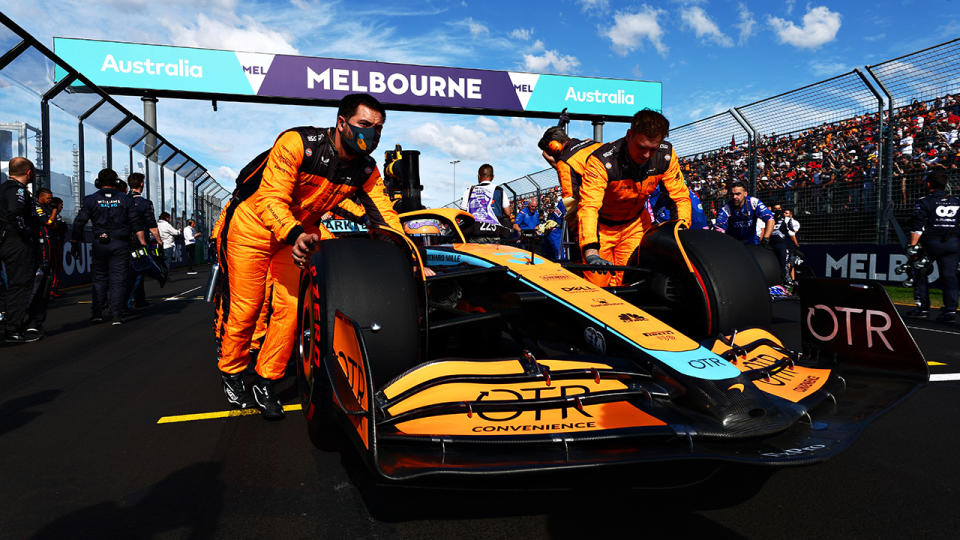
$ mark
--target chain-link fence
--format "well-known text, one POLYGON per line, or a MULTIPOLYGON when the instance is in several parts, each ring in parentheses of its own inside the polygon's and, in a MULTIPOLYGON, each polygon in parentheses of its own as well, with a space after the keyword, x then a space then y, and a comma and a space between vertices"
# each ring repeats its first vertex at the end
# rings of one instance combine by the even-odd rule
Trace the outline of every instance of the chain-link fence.
MULTIPOLYGON (((933 168, 944 167, 949 175, 951 192, 960 191, 960 143, 956 134, 960 123, 960 102, 955 94, 960 90, 960 38, 866 68, 872 79, 859 69, 671 129, 668 139, 674 144, 687 184, 697 192, 710 218, 729 200, 728 184, 738 180, 769 207, 778 204, 793 210, 802 227, 802 241, 810 243, 886 243, 901 233, 917 200, 925 194, 924 178, 933 168)), ((558 179, 551 168, 508 182, 521 200, 556 189, 558 179)))
POLYGON ((63 201, 62 219, 72 221, 84 196, 95 191, 94 181, 100 169, 110 167, 117 171, 124 180, 130 173, 139 172, 146 176, 144 195, 153 201, 158 212, 171 212, 173 223, 196 219, 201 231, 210 231, 228 194, 202 165, 104 92, 7 17, 0 12, 0 161, 0 169, 5 177, 9 160, 15 157, 27 157, 33 161, 37 171, 34 189, 47 188, 63 201))

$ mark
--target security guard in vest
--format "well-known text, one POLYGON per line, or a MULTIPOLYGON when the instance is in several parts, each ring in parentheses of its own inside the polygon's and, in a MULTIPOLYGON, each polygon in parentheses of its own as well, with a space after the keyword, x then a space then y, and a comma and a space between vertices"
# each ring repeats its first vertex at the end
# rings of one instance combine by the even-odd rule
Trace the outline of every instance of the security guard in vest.
MULTIPOLYGON (((944 169, 938 169, 930 173, 926 179, 928 195, 919 200, 914 209, 911 225, 911 235, 907 252, 912 255, 916 253, 918 242, 930 257, 936 260, 943 286, 943 308, 936 320, 942 322, 953 322, 957 319, 958 295, 958 282, 957 269, 960 258, 960 198, 946 194, 947 176, 944 169)), ((929 285, 927 279, 916 279, 916 295, 918 306, 907 315, 916 318, 926 318, 929 313, 929 285)))
POLYGON ((37 249, 39 225, 36 214, 34 201, 27 187, 34 178, 34 166, 27 158, 17 157, 10 160, 8 166, 9 180, 0 186, 0 261, 5 265, 7 286, 3 299, 6 306, 3 320, 6 324, 5 341, 9 343, 24 343, 39 340, 39 333, 24 333, 25 315, 30 302, 37 264, 37 249))
POLYGON ((143 220, 132 199, 118 189, 120 181, 116 172, 109 168, 99 171, 97 179, 101 189, 85 198, 73 224, 71 249, 75 256, 79 253, 85 224, 91 220, 93 231, 93 251, 92 272, 93 276, 92 323, 103 322, 109 290, 109 305, 113 325, 120 325, 127 296, 127 278, 130 262, 130 237, 135 235, 140 245, 146 245, 143 220))

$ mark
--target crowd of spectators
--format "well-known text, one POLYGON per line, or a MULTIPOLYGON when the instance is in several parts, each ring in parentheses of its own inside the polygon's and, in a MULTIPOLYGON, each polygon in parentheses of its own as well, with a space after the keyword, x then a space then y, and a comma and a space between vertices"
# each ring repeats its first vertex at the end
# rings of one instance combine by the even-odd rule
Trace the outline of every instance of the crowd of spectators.
MULTIPOLYGON (((757 195, 768 204, 780 203, 796 209, 798 215, 844 212, 869 212, 876 209, 878 178, 878 151, 877 114, 866 114, 793 133, 780 135, 773 133, 761 137, 758 142, 756 163, 757 195)), ((960 124, 960 105, 956 96, 948 94, 929 101, 917 101, 896 110, 893 126, 893 170, 894 186, 893 201, 896 209, 908 209, 923 194, 922 183, 926 172, 937 166, 956 172, 960 164, 960 146, 957 129, 960 124)), ((749 152, 747 146, 732 144, 726 148, 681 159, 681 166, 688 184, 700 197, 708 214, 717 211, 728 198, 727 185, 734 180, 749 184, 749 152)))

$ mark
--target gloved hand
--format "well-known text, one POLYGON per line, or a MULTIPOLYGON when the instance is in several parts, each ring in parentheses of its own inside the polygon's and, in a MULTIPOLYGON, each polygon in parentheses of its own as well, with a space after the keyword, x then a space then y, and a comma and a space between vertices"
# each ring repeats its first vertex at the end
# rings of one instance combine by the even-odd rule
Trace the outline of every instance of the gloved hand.
POLYGON ((75 259, 79 257, 81 253, 80 243, 75 241, 71 241, 70 246, 70 250, 71 254, 75 259))
POLYGON ((766 238, 761 238, 760 242, 759 243, 760 246, 765 248, 769 248, 770 240, 768 237, 766 238))
POLYGON ((911 257, 915 257, 919 254, 920 248, 921 247, 917 244, 918 245, 913 245, 909 246, 905 249, 905 253, 909 256, 911 257))
MULTIPOLYGON (((601 257, 597 254, 586 255, 585 260, 586 264, 594 265, 609 266, 613 266, 613 263, 601 257)), ((594 270, 595 272, 603 274, 612 274, 613 272, 609 270, 594 270)))

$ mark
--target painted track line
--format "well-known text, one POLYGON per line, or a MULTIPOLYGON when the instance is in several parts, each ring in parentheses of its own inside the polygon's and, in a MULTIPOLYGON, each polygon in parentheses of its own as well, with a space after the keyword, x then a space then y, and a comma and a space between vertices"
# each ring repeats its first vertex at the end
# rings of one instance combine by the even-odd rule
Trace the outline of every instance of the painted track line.
POLYGON ((182 297, 194 291, 203 288, 203 286, 198 286, 194 288, 164 299, 164 301, 171 301, 180 300, 184 298, 182 297))
POLYGON ((945 374, 930 374, 930 382, 945 381, 956 381, 960 380, 960 373, 949 373, 945 374))
POLYGON ((947 330, 935 329, 923 327, 911 326, 907 326, 907 328, 926 331, 956 335, 960 335, 960 332, 947 330))
MULTIPOLYGON (((254 415, 261 415, 261 410, 253 408, 235 410, 219 411, 212 412, 171 416, 165 416, 158 419, 157 424, 175 423, 214 419, 254 415)), ((292 404, 283 406, 284 412, 298 411, 302 410, 301 404, 292 404)))

